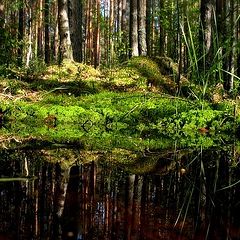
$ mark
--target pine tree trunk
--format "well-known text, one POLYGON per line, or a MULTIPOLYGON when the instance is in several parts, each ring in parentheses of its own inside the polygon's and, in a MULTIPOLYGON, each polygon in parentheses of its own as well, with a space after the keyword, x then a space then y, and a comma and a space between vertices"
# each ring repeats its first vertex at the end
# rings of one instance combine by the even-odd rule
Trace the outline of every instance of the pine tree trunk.
POLYGON ((59 49, 60 57, 60 61, 62 61, 64 59, 73 59, 72 48, 70 37, 69 21, 68 16, 68 1, 66 0, 58 0, 58 18, 59 26, 60 44, 60 51, 59 49))
MULTIPOLYGON (((163 27, 163 23, 164 19, 162 18, 160 18, 160 27, 159 25, 160 31, 159 47, 160 48, 159 52, 160 56, 164 56, 165 48, 165 31, 163 27)), ((163 12, 164 12, 164 0, 160 0, 160 11, 163 12)))
POLYGON ((71 12, 72 14, 70 19, 71 19, 70 23, 71 37, 73 52, 73 59, 78 62, 82 62, 83 58, 82 47, 82 37, 83 39, 82 32, 82 11, 83 5, 82 0, 71 0, 71 12))
POLYGON ((18 51, 18 65, 20 66, 22 65, 23 51, 23 46, 24 30, 24 1, 22 0, 20 1, 20 5, 18 19, 18 40, 19 44, 18 51))
POLYGON ((126 0, 122 0, 122 8, 121 25, 122 37, 122 41, 124 48, 123 57, 122 55, 122 60, 126 60, 126 59, 128 56, 128 41, 129 43, 128 38, 129 37, 128 35, 129 29, 128 31, 127 16, 127 2, 126 0))
POLYGON ((114 30, 114 0, 110 0, 109 17, 110 15, 109 20, 109 34, 108 32, 109 38, 109 43, 110 53, 109 60, 110 66, 113 62, 114 54, 114 49, 113 34, 112 34, 114 30))
POLYGON ((95 16, 94 33, 93 45, 94 49, 94 67, 97 68, 99 66, 100 62, 100 0, 95 0, 95 12, 96 16, 95 16))
POLYGON ((43 0, 40 0, 39 3, 39 15, 38 26, 38 30, 37 37, 38 35, 37 44, 37 56, 41 58, 44 56, 44 52, 43 45, 44 41, 43 34, 44 29, 43 26, 43 11, 44 13, 43 6, 43 0))
POLYGON ((50 6, 50 2, 49 0, 45 0, 44 9, 44 17, 45 21, 44 19, 45 27, 45 52, 44 50, 45 54, 45 63, 48 64, 50 63, 50 39, 49 32, 50 28, 49 24, 50 24, 49 14, 50 6))
POLYGON ((151 56, 151 40, 150 35, 151 37, 151 14, 152 0, 147 0, 146 7, 146 34, 147 38, 146 36, 147 53, 148 56, 151 56))
POLYGON ((28 24, 27 26, 28 42, 27 50, 26 63, 26 67, 29 67, 30 62, 32 58, 32 50, 33 40, 33 36, 32 31, 33 33, 32 18, 32 11, 33 7, 31 2, 29 2, 29 5, 27 7, 28 15, 27 13, 28 17, 28 22, 27 20, 28 24))
POLYGON ((147 54, 146 36, 146 0, 138 0, 138 29, 139 47, 139 55, 144 56, 148 55, 147 54))
POLYGON ((130 56, 139 56, 138 45, 138 21, 137 17, 138 7, 138 1, 136 0, 130 0, 130 50, 130 56))

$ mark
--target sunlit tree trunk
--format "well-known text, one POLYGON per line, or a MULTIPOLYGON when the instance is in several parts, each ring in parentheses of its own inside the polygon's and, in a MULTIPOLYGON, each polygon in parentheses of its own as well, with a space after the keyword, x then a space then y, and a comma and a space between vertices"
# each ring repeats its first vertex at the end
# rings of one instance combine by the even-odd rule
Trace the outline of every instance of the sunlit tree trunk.
POLYGON ((146 37, 146 0, 138 0, 138 31, 139 47, 139 55, 144 56, 148 55, 147 54, 146 37))
POLYGON ((43 6, 43 0, 39 0, 39 7, 38 5, 39 16, 38 16, 39 18, 37 22, 38 22, 37 37, 37 56, 41 58, 44 56, 44 52, 43 45, 44 41, 43 30, 44 32, 43 27, 43 11, 44 13, 43 6))
POLYGON ((86 62, 92 64, 93 64, 93 10, 92 8, 93 4, 93 0, 87 0, 86 5, 86 40, 86 62))
POLYGON ((58 0, 58 22, 59 26, 60 44, 60 50, 59 52, 60 56, 60 61, 62 61, 64 59, 73 59, 72 48, 70 36, 69 20, 68 15, 68 1, 66 0, 58 0))
POLYGON ((122 7, 121 24, 122 38, 121 42, 122 41, 124 49, 123 54, 123 59, 121 60, 126 60, 126 59, 128 56, 128 38, 129 38, 128 34, 129 30, 128 32, 127 15, 127 0, 122 0, 122 7))
POLYGON ((114 25, 114 2, 115 2, 114 0, 110 0, 109 13, 109 34, 108 32, 109 36, 108 35, 109 39, 109 46, 110 50, 109 54, 110 54, 109 56, 109 60, 110 66, 113 62, 114 56, 114 43, 113 39, 114 25))
POLYGON ((94 31, 93 41, 94 53, 94 67, 97 68, 99 66, 100 62, 100 0, 95 0, 94 6, 95 14, 94 31))
POLYGON ((138 45, 138 21, 137 17, 138 11, 138 0, 130 0, 130 56, 139 56, 138 45))
POLYGON ((59 52, 59 41, 60 43, 59 38, 59 25, 57 19, 58 19, 58 6, 57 2, 54 2, 52 8, 52 16, 54 16, 54 21, 55 19, 53 27, 54 29, 52 48, 53 56, 54 56, 54 60, 56 61, 58 60, 59 52))
POLYGON ((33 33, 32 35, 33 31, 32 16, 32 11, 33 7, 31 2, 29 2, 27 6, 28 17, 27 22, 28 23, 26 29, 26 30, 28 37, 27 53, 26 58, 26 66, 29 67, 30 61, 32 58, 32 54, 33 56, 32 52, 33 38, 33 33))

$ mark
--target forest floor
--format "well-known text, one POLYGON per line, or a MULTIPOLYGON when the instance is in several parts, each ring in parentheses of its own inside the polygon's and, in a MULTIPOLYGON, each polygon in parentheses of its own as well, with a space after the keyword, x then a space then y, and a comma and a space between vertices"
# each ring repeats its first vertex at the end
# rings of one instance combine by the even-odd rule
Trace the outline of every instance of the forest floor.
POLYGON ((150 149, 161 148, 164 144, 159 145, 157 139, 164 138, 166 145, 174 139, 180 140, 183 145, 195 144, 211 146, 222 141, 230 141, 232 135, 236 135, 240 119, 237 113, 237 102, 232 100, 223 100, 223 93, 221 88, 210 89, 204 100, 201 96, 201 87, 196 85, 190 85, 187 79, 181 75, 181 92, 176 96, 178 87, 175 80, 177 73, 176 65, 166 58, 152 60, 147 58, 139 57, 131 60, 117 67, 109 69, 97 70, 87 65, 66 61, 60 66, 56 65, 47 67, 39 66, 22 71, 10 69, 6 72, 7 77, 1 78, 0 85, 0 95, 1 107, 0 111, 1 135, 0 143, 7 139, 32 138, 36 137, 61 142, 72 142, 80 139, 94 139, 96 149, 104 145, 108 149, 113 143, 133 149, 140 146, 150 149))

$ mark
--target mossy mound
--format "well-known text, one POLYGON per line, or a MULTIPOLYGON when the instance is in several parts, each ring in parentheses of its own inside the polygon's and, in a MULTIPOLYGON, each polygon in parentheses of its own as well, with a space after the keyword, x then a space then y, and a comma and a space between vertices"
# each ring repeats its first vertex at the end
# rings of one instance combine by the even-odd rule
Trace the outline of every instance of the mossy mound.
POLYGON ((96 69, 88 65, 82 63, 78 63, 73 61, 68 60, 64 60, 61 64, 62 65, 53 65, 49 66, 43 76, 43 79, 50 80, 57 80, 62 82, 66 82, 76 80, 84 80, 93 81, 99 80, 100 76, 101 78, 101 72, 96 69))
POLYGON ((108 89, 114 91, 127 91, 131 92, 136 91, 144 92, 148 91, 162 93, 176 94, 177 86, 172 75, 171 76, 161 72, 163 68, 160 67, 158 62, 153 59, 146 57, 141 56, 139 57, 133 57, 124 63, 120 66, 109 70, 105 70, 104 73, 105 78, 105 82, 104 86, 108 89))

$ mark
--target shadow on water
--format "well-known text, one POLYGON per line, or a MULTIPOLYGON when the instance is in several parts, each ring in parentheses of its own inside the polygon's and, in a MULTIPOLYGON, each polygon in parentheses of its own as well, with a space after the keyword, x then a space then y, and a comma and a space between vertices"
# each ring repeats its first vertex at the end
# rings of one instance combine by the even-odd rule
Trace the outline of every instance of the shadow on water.
POLYGON ((1 150, 1 165, 0 172, 2 179, 8 177, 10 181, 0 181, 0 240, 15 239, 76 239, 80 240, 107 239, 118 240, 122 239, 141 240, 164 239, 176 239, 180 240, 191 239, 240 239, 240 184, 233 184, 239 182, 240 169, 232 164, 232 156, 230 151, 214 150, 210 151, 194 150, 179 154, 177 152, 164 158, 160 157, 148 172, 135 172, 132 165, 119 165, 110 161, 103 153, 97 161, 91 161, 84 164, 75 163, 68 166, 61 161, 55 163, 45 159, 46 151, 42 150, 1 150))

